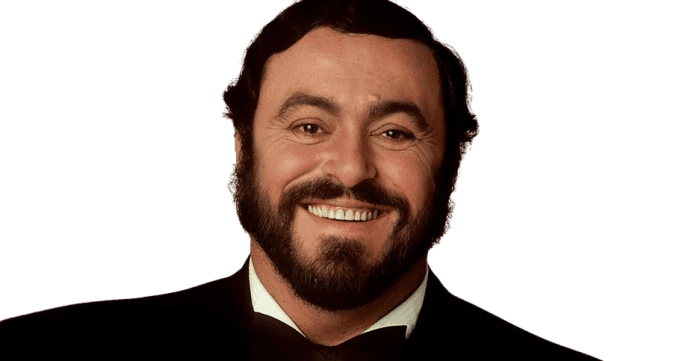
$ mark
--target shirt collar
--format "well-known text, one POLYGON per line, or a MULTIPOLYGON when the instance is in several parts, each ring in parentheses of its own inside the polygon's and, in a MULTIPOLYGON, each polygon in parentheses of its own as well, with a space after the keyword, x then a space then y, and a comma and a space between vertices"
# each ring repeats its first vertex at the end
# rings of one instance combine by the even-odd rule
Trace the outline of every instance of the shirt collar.
MULTIPOLYGON (((363 333, 390 326, 406 326, 406 339, 410 336, 416 324, 424 300, 426 288, 428 280, 429 268, 427 265, 424 278, 420 285, 407 299, 376 322, 367 329, 363 333)), ((278 304, 265 288, 257 276, 250 256, 249 267, 249 282, 252 306, 255 312, 261 313, 279 320, 288 325, 299 332, 304 336, 304 334, 278 304)))

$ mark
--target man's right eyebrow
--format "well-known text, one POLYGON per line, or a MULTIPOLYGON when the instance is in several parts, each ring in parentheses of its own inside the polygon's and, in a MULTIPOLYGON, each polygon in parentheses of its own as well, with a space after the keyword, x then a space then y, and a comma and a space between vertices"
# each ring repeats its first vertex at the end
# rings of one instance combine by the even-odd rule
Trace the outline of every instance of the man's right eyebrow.
POLYGON ((297 92, 284 101, 278 112, 278 117, 283 118, 290 109, 302 106, 309 106, 316 107, 325 111, 332 115, 336 115, 340 113, 340 107, 335 102, 323 97, 310 95, 302 92, 297 92))

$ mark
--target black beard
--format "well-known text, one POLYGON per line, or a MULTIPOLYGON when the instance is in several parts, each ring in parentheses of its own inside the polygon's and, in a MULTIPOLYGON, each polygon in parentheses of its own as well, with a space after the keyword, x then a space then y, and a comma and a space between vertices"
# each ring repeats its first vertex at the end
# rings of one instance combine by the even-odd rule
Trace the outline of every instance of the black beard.
POLYGON ((234 173, 235 199, 240 223, 264 251, 277 271, 288 283, 299 298, 322 309, 331 311, 352 309, 372 302, 424 257, 445 231, 450 208, 449 197, 437 188, 416 216, 411 216, 406 198, 389 193, 373 180, 366 180, 349 189, 331 179, 322 179, 306 182, 293 187, 282 194, 277 208, 273 207, 256 180, 252 156, 239 161, 234 173), (310 262, 305 261, 300 250, 295 247, 296 241, 293 229, 294 214, 302 199, 333 199, 344 196, 371 204, 394 209, 399 213, 399 219, 385 245, 384 257, 372 264, 366 261, 364 246, 358 240, 333 236, 324 238, 319 246, 316 259, 310 262))

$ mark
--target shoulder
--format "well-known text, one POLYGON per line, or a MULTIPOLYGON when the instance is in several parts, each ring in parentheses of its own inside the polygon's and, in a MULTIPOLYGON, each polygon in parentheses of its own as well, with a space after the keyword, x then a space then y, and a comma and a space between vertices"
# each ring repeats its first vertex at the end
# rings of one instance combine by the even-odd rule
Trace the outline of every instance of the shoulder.
POLYGON ((247 306, 251 308, 246 273, 242 270, 234 275, 178 292, 141 298, 92 302, 61 307, 12 318, 0 322, 0 359, 35 358, 50 355, 70 355, 84 358, 88 355, 102 357, 105 349, 125 357, 133 350, 142 350, 149 356, 166 356, 173 351, 177 356, 189 352, 200 353, 199 346, 205 346, 207 350, 215 349, 228 340, 240 340, 248 320, 247 306))
POLYGON ((456 355, 460 358, 483 360, 506 359, 518 358, 536 360, 596 360, 589 356, 553 343, 530 333, 490 313, 449 293, 434 274, 430 273, 425 299, 416 327, 410 337, 411 351, 420 350, 426 353, 438 349, 441 355, 456 355))

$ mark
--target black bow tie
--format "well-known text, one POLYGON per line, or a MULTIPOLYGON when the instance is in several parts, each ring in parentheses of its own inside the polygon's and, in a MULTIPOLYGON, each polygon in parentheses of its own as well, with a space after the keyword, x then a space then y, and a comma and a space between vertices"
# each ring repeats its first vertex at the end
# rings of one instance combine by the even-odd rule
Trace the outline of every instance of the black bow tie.
POLYGON ((325 346, 312 343, 297 331, 284 323, 272 317, 259 313, 255 313, 250 341, 251 359, 263 361, 270 360, 369 360, 375 361, 388 360, 400 360, 405 340, 406 326, 396 326, 383 328, 364 333, 336 346, 325 346))

